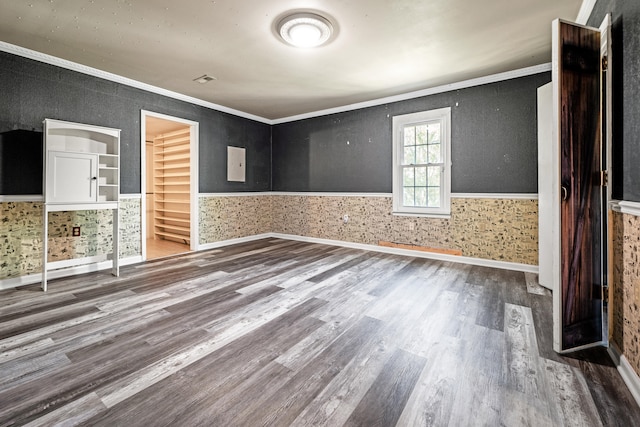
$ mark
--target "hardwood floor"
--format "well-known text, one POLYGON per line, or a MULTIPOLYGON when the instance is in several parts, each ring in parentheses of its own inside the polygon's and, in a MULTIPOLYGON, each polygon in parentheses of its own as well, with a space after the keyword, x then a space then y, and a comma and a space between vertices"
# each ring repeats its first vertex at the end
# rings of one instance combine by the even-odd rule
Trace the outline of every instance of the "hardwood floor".
POLYGON ((189 252, 190 248, 188 244, 179 243, 167 240, 155 239, 149 238, 151 239, 147 239, 147 259, 149 260, 171 256, 189 252))
POLYGON ((346 426, 476 426, 559 426, 638 425, 640 411, 603 348, 564 358, 551 350, 551 297, 523 273, 275 239, 268 239, 121 268, 119 279, 102 272, 51 281, 49 293, 42 293, 36 285, 0 293, 0 425, 175 426, 303 426, 307 425, 346 426))

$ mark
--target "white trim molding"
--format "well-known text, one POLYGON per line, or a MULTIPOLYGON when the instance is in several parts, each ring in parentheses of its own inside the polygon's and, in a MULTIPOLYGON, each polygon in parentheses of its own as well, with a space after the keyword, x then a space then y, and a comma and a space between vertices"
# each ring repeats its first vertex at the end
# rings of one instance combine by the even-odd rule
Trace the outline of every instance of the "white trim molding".
POLYGON ((614 343, 610 343, 608 350, 610 356, 617 368, 626 385, 636 401, 639 406, 640 404, 640 378, 628 361, 624 355, 622 355, 617 347, 614 343))
POLYGON ((115 74, 91 67, 43 53, 5 42, 0 41, 0 50, 12 54, 63 68, 128 86, 182 101, 241 117, 267 124, 272 124, 271 120, 255 115, 179 93, 138 81, 115 74))
MULTIPOLYGON (((112 261, 102 261, 97 263, 58 269, 47 272, 48 279, 62 278, 96 271, 112 269, 112 261)), ((42 273, 33 274, 10 278, 0 279, 0 290, 15 288, 28 285, 42 283, 42 273)), ((142 256, 132 256, 134 257, 121 258, 119 261, 120 266, 124 266, 142 262, 142 256)))
POLYGON ((511 199, 534 200, 538 199, 538 193, 452 193, 450 198, 471 199, 511 199))
MULTIPOLYGON (((110 266, 106 268, 111 268, 112 262, 108 260, 108 255, 104 254, 103 255, 99 255, 87 257, 75 258, 65 260, 49 262, 47 264, 47 271, 54 271, 60 269, 75 267, 81 267, 85 265, 89 265, 93 266, 100 265, 104 262, 110 266)), ((92 269, 87 271, 97 271, 92 269)))
POLYGON ((609 203, 609 209, 616 212, 621 212, 621 208, 619 204, 621 202, 618 200, 611 200, 609 203))
POLYGON ((136 194, 120 194, 119 197, 120 200, 134 199, 138 199, 138 200, 142 199, 142 194, 134 193, 136 194))
MULTIPOLYGON (((522 77, 551 71, 551 63, 547 63, 453 83, 397 95, 377 99, 308 113, 271 120, 266 118, 165 89, 98 69, 43 53, 5 42, 0 41, 0 50, 12 54, 110 81, 182 101, 214 110, 230 114, 270 125, 292 122, 309 118, 344 112, 432 95, 522 77)), ((594 5, 596 0, 584 0, 583 9, 586 3, 593 2, 594 5)))
POLYGON ((551 62, 530 67, 495 74, 463 81, 411 92, 348 105, 301 114, 272 120, 270 124, 278 124, 292 122, 310 118, 355 110, 387 104, 457 90, 503 81, 537 74, 545 72, 551 71, 551 62))
POLYGON ((43 202, 43 195, 0 195, 0 203, 9 202, 43 202))
POLYGON ((621 212, 625 214, 628 214, 636 216, 640 216, 640 203, 638 202, 624 201, 620 201, 618 204, 621 212))
POLYGON ((393 193, 377 193, 335 192, 277 192, 271 192, 272 195, 279 196, 296 196, 319 197, 364 197, 387 198, 391 198, 393 193))
POLYGON ((587 22, 592 13, 596 3, 596 0, 583 0, 576 19, 577 24, 586 25, 587 22))
POLYGON ((277 233, 269 233, 268 237, 314 243, 365 250, 384 253, 445 261, 480 266, 490 267, 508 270, 532 273, 538 274, 538 266, 525 264, 491 260, 460 256, 396 248, 367 244, 310 237, 277 233))
MULTIPOLYGON (((393 198, 393 193, 371 193, 349 192, 297 192, 275 191, 266 191, 262 192, 243 192, 221 193, 199 193, 199 198, 234 197, 278 196, 335 197, 361 197, 384 198, 393 198)), ((464 199, 509 199, 534 200, 538 199, 538 193, 451 193, 451 198, 464 199)))
POLYGON ((238 238, 231 239, 198 245, 198 250, 206 250, 215 249, 235 244, 244 243, 262 239, 274 237, 273 233, 264 233, 266 234, 261 234, 238 238))
POLYGON ((200 198, 210 198, 231 197, 247 197, 266 196, 270 196, 274 193, 267 191, 263 192, 243 192, 221 193, 199 193, 198 196, 200 198))
MULTIPOLYGON (((538 266, 525 264, 435 253, 350 242, 278 233, 265 233, 261 234, 197 245, 197 251, 209 250, 240 243, 244 243, 267 238, 276 238, 343 247, 407 256, 496 268, 538 274, 538 266)), ((54 270, 47 274, 50 279, 66 277, 91 272, 110 269, 112 265, 112 261, 103 261, 96 263, 54 270)), ((43 276, 39 273, 0 280, 0 290, 14 288, 41 282, 43 276)), ((144 262, 142 255, 133 256, 119 259, 120 266, 124 266, 144 262)))

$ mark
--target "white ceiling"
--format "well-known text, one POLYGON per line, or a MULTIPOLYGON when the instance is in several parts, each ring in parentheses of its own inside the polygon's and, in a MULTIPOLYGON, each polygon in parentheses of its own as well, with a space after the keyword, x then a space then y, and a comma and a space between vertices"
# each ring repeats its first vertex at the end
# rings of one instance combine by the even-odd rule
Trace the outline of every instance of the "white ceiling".
POLYGON ((551 21, 556 18, 576 20, 583 0, 205 0, 0 0, 0 40, 6 42, 268 119, 277 119, 410 92, 549 62, 551 51, 551 21), (273 22, 289 10, 320 11, 338 27, 338 35, 332 43, 315 50, 303 50, 287 46, 273 35, 273 22), (218 80, 202 85, 192 80, 204 74, 214 75, 218 80))

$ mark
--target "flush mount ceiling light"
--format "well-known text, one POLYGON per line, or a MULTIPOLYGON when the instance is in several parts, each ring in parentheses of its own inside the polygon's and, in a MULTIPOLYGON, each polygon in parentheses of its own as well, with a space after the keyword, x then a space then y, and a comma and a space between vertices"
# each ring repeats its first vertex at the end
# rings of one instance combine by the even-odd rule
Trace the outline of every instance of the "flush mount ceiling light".
POLYGON ((282 39, 288 44, 296 47, 307 48, 318 47, 328 42, 333 34, 333 26, 326 18, 314 13, 295 13, 287 16, 280 20, 277 25, 277 32, 282 39))

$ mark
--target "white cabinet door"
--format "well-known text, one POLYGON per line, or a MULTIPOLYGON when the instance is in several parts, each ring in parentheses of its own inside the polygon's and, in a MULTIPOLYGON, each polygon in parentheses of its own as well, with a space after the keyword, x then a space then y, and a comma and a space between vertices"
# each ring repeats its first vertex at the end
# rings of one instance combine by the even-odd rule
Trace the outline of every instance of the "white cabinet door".
POLYGON ((60 203, 72 203, 93 202, 97 201, 96 191, 97 187, 97 174, 98 156, 93 154, 74 153, 55 151, 49 151, 47 178, 47 191, 46 196, 47 202, 60 203))

